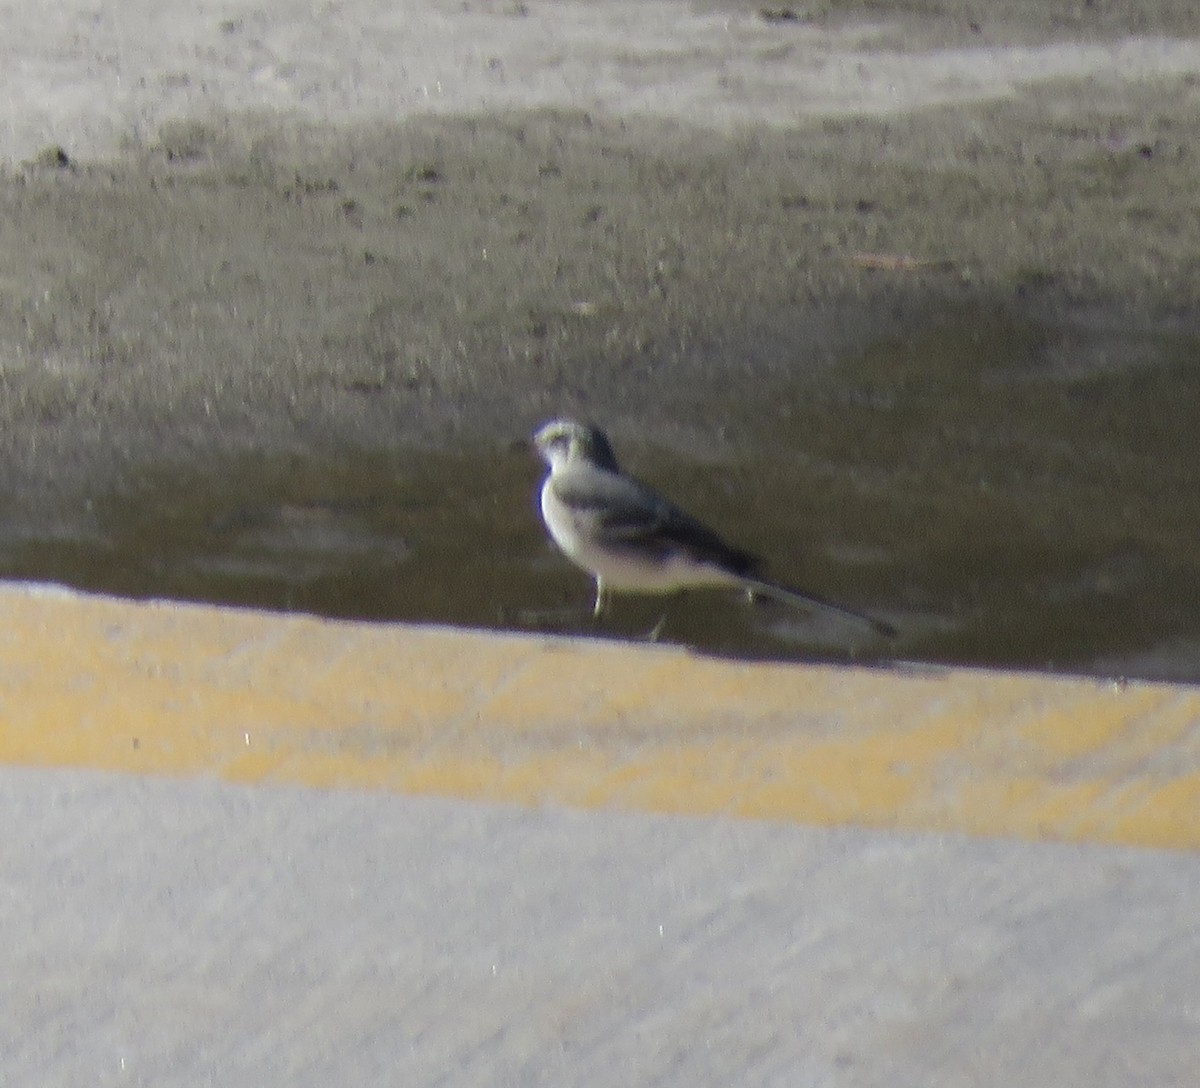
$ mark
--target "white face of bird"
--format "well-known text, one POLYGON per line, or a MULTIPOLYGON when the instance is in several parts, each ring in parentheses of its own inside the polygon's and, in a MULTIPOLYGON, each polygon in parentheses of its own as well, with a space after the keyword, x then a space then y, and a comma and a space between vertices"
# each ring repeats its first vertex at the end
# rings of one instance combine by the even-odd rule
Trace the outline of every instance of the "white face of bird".
POLYGON ((613 471, 617 471, 616 460, 606 435, 597 428, 569 420, 556 420, 544 425, 535 433, 533 441, 540 454, 553 467, 575 460, 582 460, 613 471))
POLYGON ((552 468, 567 461, 575 450, 580 449, 581 437, 587 431, 579 424, 565 420, 557 420, 548 423, 539 428, 533 436, 533 442, 538 452, 552 468))

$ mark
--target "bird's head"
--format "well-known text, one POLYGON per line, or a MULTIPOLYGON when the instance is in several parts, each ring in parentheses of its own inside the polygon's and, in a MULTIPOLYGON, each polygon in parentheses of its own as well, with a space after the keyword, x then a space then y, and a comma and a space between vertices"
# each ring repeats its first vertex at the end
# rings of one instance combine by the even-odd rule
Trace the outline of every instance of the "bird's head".
POLYGON ((617 471, 617 463, 607 436, 598 428, 568 420, 555 420, 540 427, 533 436, 533 443, 538 452, 553 469, 574 460, 582 460, 613 471, 617 471))

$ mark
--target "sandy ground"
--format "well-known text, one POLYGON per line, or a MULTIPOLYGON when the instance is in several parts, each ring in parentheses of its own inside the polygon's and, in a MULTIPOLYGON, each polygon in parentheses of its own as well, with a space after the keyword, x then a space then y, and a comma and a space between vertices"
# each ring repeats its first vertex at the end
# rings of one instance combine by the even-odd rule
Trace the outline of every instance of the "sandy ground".
MULTIPOLYGON (((816 5, 764 14, 759 4, 277 3, 266 5, 7 5, 0 14, 5 116, 0 132, 0 458, 8 499, 1 557, 8 573, 120 592, 178 593, 419 620, 537 626, 522 615, 562 615, 585 590, 567 571, 552 593, 528 499, 535 472, 507 452, 541 418, 570 411, 604 422, 634 465, 801 584, 904 622, 909 657, 1198 678, 1200 493, 1186 436, 1200 428, 1199 221, 1192 209, 1200 119, 1200 40, 1193 4, 816 5), (327 510, 362 480, 394 500, 416 465, 463 516, 400 519, 410 587, 447 587, 382 597, 371 585, 269 593, 162 575, 164 540, 196 538, 244 508, 327 510), (200 511, 219 489, 225 505, 204 522, 155 527, 122 552, 120 536, 172 505, 200 511)), ((395 568, 394 554, 338 521, 326 534, 395 568)), ((684 616, 682 637, 721 649, 720 633, 684 616)), ((743 653, 790 649, 752 630, 734 641, 743 653)), ((285 559, 295 568, 310 562, 302 540, 285 559)))
MULTIPOLYGON (((1000 589, 1003 643, 1025 645, 1023 618, 1039 601, 1102 600, 1102 622, 1164 663, 1156 638, 1195 670, 1197 494, 1189 435, 1196 433, 1200 219, 1193 214, 1200 111, 1200 35, 1192 2, 797 5, 793 18, 764 18, 758 4, 299 2, 180 4, 138 2, 0 6, 0 465, 6 485, 5 548, 24 533, 44 552, 48 532, 103 544, 92 509, 113 493, 191 496, 172 473, 233 479, 260 455, 304 466, 399 450, 464 449, 480 464, 495 460, 542 415, 570 409, 604 420, 642 465, 666 457, 728 472, 716 502, 778 514, 777 483, 814 498, 799 511, 820 543, 813 566, 913 612, 971 612, 995 570, 1052 571, 1000 589)), ((1196 866, 1189 855, 816 831, 756 824, 502 810, 454 803, 4 770, 2 1080, 24 1084, 500 1083, 504 1084, 1189 1085, 1195 1082, 1197 1025, 1196 866)), ((795 531, 761 516, 764 544, 795 531)), ((1096 611, 1071 612, 1070 630, 1096 627, 1096 611)))
MULTIPOLYGON (((773 428, 839 433, 864 421, 825 402, 816 421, 803 412, 807 378, 880 343, 928 338, 931 324, 1015 338, 1035 315, 1061 327, 1086 321, 1160 335, 1195 329, 1197 220, 1189 211, 1200 103, 1200 46, 1192 4, 1139 5, 1135 14, 1072 4, 939 5, 935 12, 888 5, 797 8, 798 19, 766 20, 755 5, 344 2, 320 6, 285 1, 195 8, 156 4, 7 4, 0 17, 6 119, 0 127, 0 345, 4 466, 13 483, 67 488, 235 449, 391 449, 406 443, 513 437, 550 411, 585 410, 629 436, 648 432, 685 453, 719 442, 748 458, 773 428)), ((883 379, 838 377, 844 397, 869 397, 883 379)), ((1115 365, 1092 348, 1088 372, 1115 365)))
POLYGON ((806 829, 740 822, 529 811, 399 798, 7 770, 0 774, 0 797, 10 830, 0 843, 5 949, 0 955, 0 1080, 13 1085, 313 1085, 343 1084, 921 1086, 1053 1085, 1059 1088, 1185 1087, 1194 1084, 1200 1022, 1200 950, 1194 916, 1200 869, 1184 855, 806 829))

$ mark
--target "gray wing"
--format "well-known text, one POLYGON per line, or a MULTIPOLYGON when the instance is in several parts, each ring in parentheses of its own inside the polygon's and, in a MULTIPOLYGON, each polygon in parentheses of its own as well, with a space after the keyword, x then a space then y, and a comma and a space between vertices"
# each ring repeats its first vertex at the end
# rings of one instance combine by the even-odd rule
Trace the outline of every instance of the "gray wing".
POLYGON ((740 575, 750 574, 757 565, 754 557, 727 544, 713 531, 632 477, 588 467, 586 471, 564 474, 554 482, 556 496, 578 516, 589 520, 593 529, 609 547, 652 551, 662 556, 681 551, 696 561, 710 563, 740 575))

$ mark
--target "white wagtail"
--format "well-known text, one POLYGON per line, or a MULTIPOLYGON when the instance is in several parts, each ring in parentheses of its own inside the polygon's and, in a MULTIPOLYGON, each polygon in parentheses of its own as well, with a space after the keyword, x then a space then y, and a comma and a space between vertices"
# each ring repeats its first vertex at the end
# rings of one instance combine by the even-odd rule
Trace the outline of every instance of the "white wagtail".
POLYGON ((877 633, 891 638, 897 632, 888 624, 758 577, 756 557, 727 545, 717 534, 620 469, 606 435, 599 429, 568 420, 556 420, 543 425, 533 436, 534 445, 551 469, 540 490, 541 513, 551 538, 569 559, 594 577, 596 586, 593 614, 600 616, 608 590, 644 593, 668 593, 687 588, 736 588, 805 608, 823 610, 869 626, 877 633))

